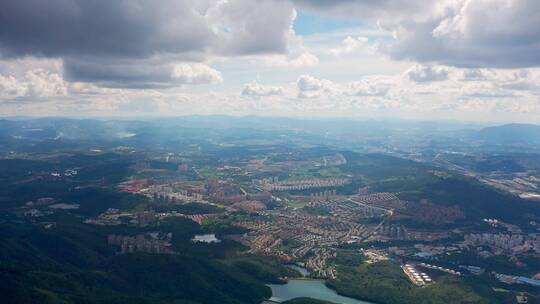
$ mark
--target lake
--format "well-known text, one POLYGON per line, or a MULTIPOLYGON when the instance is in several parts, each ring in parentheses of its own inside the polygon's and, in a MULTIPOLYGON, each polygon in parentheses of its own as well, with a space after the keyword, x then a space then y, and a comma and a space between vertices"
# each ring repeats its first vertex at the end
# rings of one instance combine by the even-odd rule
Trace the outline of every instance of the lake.
POLYGON ((327 287, 324 283, 324 281, 318 280, 311 280, 293 279, 288 281, 288 283, 283 285, 271 284, 267 285, 272 289, 272 296, 270 300, 278 302, 281 302, 295 298, 304 297, 308 297, 316 299, 328 301, 341 304, 370 304, 370 302, 355 299, 339 295, 333 290, 327 287))

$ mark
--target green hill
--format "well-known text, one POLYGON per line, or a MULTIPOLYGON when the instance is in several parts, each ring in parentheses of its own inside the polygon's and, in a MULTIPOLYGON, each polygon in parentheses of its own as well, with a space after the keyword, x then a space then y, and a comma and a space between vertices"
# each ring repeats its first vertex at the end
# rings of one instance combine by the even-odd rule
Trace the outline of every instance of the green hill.
POLYGON ((2 303, 198 303, 202 304, 221 303, 232 304, 257 303, 271 295, 270 289, 261 281, 235 266, 213 258, 201 251, 190 250, 186 240, 185 251, 174 255, 160 255, 139 253, 122 255, 114 255, 114 249, 107 245, 105 235, 120 228, 107 228, 78 224, 61 225, 48 230, 29 223, 1 223, 0 228, 0 235, 3 240, 0 244, 0 292, 3 298, 2 303))

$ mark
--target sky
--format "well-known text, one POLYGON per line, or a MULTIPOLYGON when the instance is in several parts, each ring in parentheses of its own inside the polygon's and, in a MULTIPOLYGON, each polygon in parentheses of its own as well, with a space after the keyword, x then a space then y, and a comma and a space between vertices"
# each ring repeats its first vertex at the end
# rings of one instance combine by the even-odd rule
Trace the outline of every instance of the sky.
POLYGON ((1 0, 0 5, 0 116, 148 117, 215 114, 304 117, 345 117, 540 123, 540 0, 185 0, 47 0, 1 0))

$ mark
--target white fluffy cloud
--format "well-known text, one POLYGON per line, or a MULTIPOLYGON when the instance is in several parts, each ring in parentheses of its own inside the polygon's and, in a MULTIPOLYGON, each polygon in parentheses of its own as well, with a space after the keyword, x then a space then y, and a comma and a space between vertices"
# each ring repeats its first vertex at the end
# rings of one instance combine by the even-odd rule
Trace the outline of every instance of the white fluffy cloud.
POLYGON ((37 98, 59 96, 66 96, 68 91, 67 86, 61 75, 40 69, 35 69, 33 70, 27 71, 23 78, 18 79, 13 76, 6 76, 0 75, 0 96, 12 98, 23 97, 28 97, 37 98))
POLYGON ((367 76, 355 81, 340 83, 333 82, 325 79, 319 79, 310 75, 303 75, 298 78, 297 82, 298 96, 301 98, 322 98, 335 100, 342 100, 347 99, 350 97, 359 97, 366 98, 387 96, 391 89, 397 86, 399 77, 395 77, 380 75, 367 76))
POLYGON ((383 96, 387 95, 391 88, 396 86, 396 82, 394 78, 386 76, 371 76, 360 80, 351 82, 347 86, 346 94, 353 96, 383 96))
POLYGON ((320 79, 309 75, 301 75, 297 80, 296 84, 298 89, 298 98, 316 98, 320 97, 324 94, 329 94, 333 92, 334 86, 332 82, 328 80, 324 79, 320 79))
POLYGON ((16 78, 10 75, 8 76, 4 76, 0 75, 0 96, 7 97, 13 97, 25 95, 27 91, 27 89, 25 85, 17 80, 16 78))
POLYGON ((241 95, 250 96, 262 96, 283 95, 285 90, 281 87, 277 86, 267 86, 259 84, 257 81, 253 81, 245 85, 244 89, 242 90, 241 95))
POLYGON ((360 37, 354 38, 350 36, 346 36, 348 37, 343 40, 341 47, 337 48, 333 48, 328 51, 333 55, 338 56, 352 54, 363 48, 369 48, 368 43, 369 41, 367 37, 360 37))
POLYGON ((302 75, 298 78, 297 83, 298 89, 301 91, 318 91, 322 90, 329 85, 329 81, 316 78, 310 75, 302 75))
POLYGON ((260 0, 261 1, 241 0, 229 0, 227 1, 212 1, 216 3, 208 9, 205 15, 211 28, 217 37, 216 44, 213 48, 215 52, 223 54, 253 54, 276 53, 285 53, 289 47, 289 45, 295 37, 292 24, 296 16, 296 12, 293 5, 286 1, 260 0))
POLYGON ((221 73, 214 69, 206 65, 197 63, 184 63, 180 64, 177 64, 173 66, 171 74, 171 78, 175 81, 181 84, 201 84, 218 83, 223 81, 221 73))
POLYGON ((259 56, 252 61, 257 64, 262 63, 265 67, 284 68, 304 68, 316 66, 319 62, 318 57, 313 54, 306 51, 299 54, 281 55, 273 55, 259 56))
POLYGON ((418 64, 413 66, 405 72, 406 77, 410 80, 419 83, 425 82, 442 81, 447 80, 449 75, 449 71, 447 67, 439 66, 432 66, 420 65, 418 64))

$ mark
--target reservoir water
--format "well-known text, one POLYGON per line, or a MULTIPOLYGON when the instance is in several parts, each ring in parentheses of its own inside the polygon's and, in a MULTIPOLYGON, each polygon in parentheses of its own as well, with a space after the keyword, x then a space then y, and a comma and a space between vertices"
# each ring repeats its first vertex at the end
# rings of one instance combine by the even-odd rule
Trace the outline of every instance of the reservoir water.
POLYGON ((271 301, 281 302, 300 297, 309 297, 315 299, 323 300, 341 304, 370 304, 370 302, 355 299, 339 295, 333 290, 327 287, 324 283, 324 281, 318 280, 311 280, 293 279, 288 281, 288 283, 283 285, 270 284, 268 285, 272 290, 272 294, 271 301))

